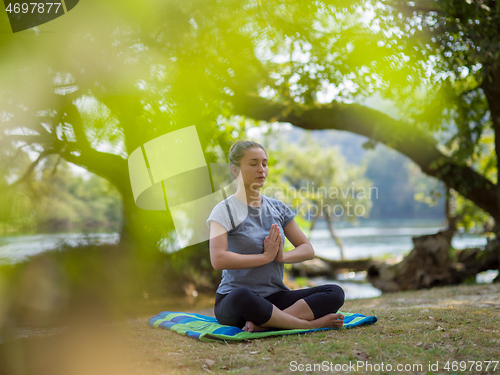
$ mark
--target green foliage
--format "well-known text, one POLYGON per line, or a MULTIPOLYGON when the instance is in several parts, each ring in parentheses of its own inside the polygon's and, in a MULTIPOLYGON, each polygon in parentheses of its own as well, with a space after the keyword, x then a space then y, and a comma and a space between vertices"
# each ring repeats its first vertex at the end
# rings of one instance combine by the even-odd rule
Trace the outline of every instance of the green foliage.
MULTIPOLYGON (((185 294, 185 288, 190 286, 195 290, 199 292, 214 293, 221 279, 221 272, 214 269, 211 264, 208 243, 204 242, 186 248, 179 251, 168 254, 159 254, 161 271, 155 273, 163 279, 157 285, 163 285, 164 289, 169 291, 169 293, 185 294)), ((155 285, 151 285, 147 288, 154 289, 155 285)))
MULTIPOLYGON (((474 169, 492 181, 496 181, 496 170, 495 149, 490 140, 493 135, 490 103, 495 99, 487 97, 488 83, 492 82, 494 73, 498 68, 498 32, 495 27, 500 21, 500 14, 497 8, 476 1, 438 1, 432 2, 420 1, 409 2, 397 0, 386 3, 384 7, 375 7, 375 17, 371 20, 372 25, 379 24, 382 34, 391 29, 399 38, 391 38, 392 48, 399 51, 406 59, 407 80, 399 85, 391 79, 393 72, 383 70, 381 76, 385 84, 384 95, 394 100, 404 118, 427 131, 442 143, 441 151, 450 156, 459 164, 473 165, 474 169)), ((464 228, 472 226, 469 220, 460 224, 464 228)), ((475 217, 483 224, 486 219, 479 214, 475 217)), ((460 207, 466 203, 456 202, 460 207)), ((456 198, 465 202, 464 198, 456 198)), ((426 199, 420 194, 420 199, 426 199)))
MULTIPOLYGON (((490 231, 493 227, 494 223, 493 218, 486 212, 478 207, 472 202, 460 195, 456 190, 449 188, 449 215, 455 222, 456 228, 469 232, 473 231, 478 232, 490 231)), ((485 131, 480 137, 479 144, 482 152, 471 155, 470 162, 478 172, 496 184, 497 176, 497 172, 496 157, 494 147, 494 134, 490 131, 485 131)), ((415 186, 415 199, 424 202, 430 206, 435 205, 437 200, 442 198, 443 193, 442 183, 425 176, 416 168, 411 168, 413 186, 415 186)), ((461 148, 456 141, 456 147, 461 148)))
POLYGON ((491 231, 493 227, 493 219, 488 213, 478 207, 469 200, 465 198, 452 189, 450 189, 451 197, 451 210, 452 216, 457 218, 456 227, 467 232, 476 232, 480 233, 486 231, 491 231))
MULTIPOLYGON (((472 202, 456 192, 456 191, 450 188, 450 212, 457 220, 456 224, 457 228, 462 228, 466 231, 491 231, 494 224, 493 218, 486 212, 478 207, 472 202)), ((493 182, 497 184, 497 160, 495 152, 495 136, 493 132, 488 130, 481 134, 479 141, 480 152, 473 154, 470 162, 477 171, 493 182)))
POLYGON ((310 284, 309 279, 305 277, 302 277, 298 276, 300 277, 296 277, 292 280, 301 288, 305 288, 310 286, 310 284))

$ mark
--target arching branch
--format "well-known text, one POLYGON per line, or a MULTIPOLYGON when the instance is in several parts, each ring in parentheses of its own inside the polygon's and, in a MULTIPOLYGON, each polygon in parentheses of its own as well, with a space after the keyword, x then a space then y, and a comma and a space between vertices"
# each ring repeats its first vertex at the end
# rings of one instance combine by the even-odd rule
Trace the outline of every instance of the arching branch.
POLYGON ((252 95, 239 93, 235 101, 235 112, 258 120, 287 122, 303 129, 314 130, 332 129, 347 131, 364 136, 393 148, 409 158, 419 165, 424 173, 442 180, 446 184, 487 212, 498 222, 500 218, 500 211, 496 204, 496 185, 467 165, 459 164, 439 151, 435 140, 414 126, 401 120, 397 120, 376 110, 356 104, 335 103, 319 104, 307 107, 294 103, 292 107, 263 98, 257 95, 252 95))

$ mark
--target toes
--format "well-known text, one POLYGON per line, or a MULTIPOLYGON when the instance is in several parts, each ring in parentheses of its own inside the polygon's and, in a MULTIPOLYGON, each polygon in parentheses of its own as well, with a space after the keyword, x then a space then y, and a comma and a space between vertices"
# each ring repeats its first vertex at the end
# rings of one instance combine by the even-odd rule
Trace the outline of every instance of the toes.
POLYGON ((253 323, 249 321, 247 321, 245 325, 244 330, 248 332, 252 332, 254 327, 253 328, 253 323))

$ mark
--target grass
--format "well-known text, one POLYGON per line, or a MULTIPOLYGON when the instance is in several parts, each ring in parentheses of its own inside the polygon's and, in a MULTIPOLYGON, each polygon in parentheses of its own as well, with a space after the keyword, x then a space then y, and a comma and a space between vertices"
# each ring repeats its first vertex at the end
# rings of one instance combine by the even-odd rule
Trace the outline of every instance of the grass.
MULTIPOLYGON (((146 324, 150 315, 109 324, 96 323, 82 317, 82 325, 11 341, 0 346, 0 362, 6 370, 0 373, 9 375, 26 374, 65 374, 145 375, 227 373, 243 374, 298 373, 346 373, 342 371, 335 371, 335 367, 365 363, 374 371, 368 371, 363 367, 348 373, 395 373, 445 374, 500 373, 500 363, 493 373, 493 363, 486 372, 486 361, 498 361, 500 341, 500 284, 486 284, 435 288, 430 290, 402 292, 370 299, 346 301, 341 311, 377 316, 379 320, 376 324, 347 330, 336 330, 255 340, 239 343, 205 343, 162 329, 151 329, 146 324), (460 371, 460 361, 482 361, 483 368, 460 371), (415 367, 408 371, 397 371, 396 364, 411 366, 422 365, 422 369, 415 367), (456 372, 444 370, 447 363, 452 366, 455 360, 456 372), (393 366, 392 371, 387 371, 388 365, 393 366)), ((210 309, 200 312, 210 314, 210 309)))

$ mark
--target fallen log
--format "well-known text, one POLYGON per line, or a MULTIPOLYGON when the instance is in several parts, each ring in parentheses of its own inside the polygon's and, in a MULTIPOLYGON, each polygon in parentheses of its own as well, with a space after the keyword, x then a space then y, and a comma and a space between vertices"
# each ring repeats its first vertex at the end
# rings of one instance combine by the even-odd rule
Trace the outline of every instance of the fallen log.
POLYGON ((299 263, 292 264, 292 269, 291 274, 295 277, 299 276, 306 277, 315 277, 320 276, 332 278, 335 278, 337 273, 344 272, 353 272, 366 271, 373 262, 371 258, 358 259, 354 260, 332 260, 317 256, 313 259, 299 263))
MULTIPOLYGON (((468 248, 461 250, 457 250, 455 258, 457 263, 463 265, 463 273, 465 277, 469 277, 476 276, 478 273, 493 269, 496 269, 500 270, 500 240, 495 239, 488 241, 488 242, 484 249, 478 247, 468 248)), ((494 282, 500 282, 500 274, 495 278, 494 282)))
POLYGON ((375 262, 368 267, 367 279, 375 287, 385 292, 391 292, 430 288, 436 286, 453 285, 461 283, 467 278, 489 269, 500 269, 500 245, 498 240, 490 240, 484 249, 477 248, 467 249, 450 254, 453 231, 449 230, 413 238, 414 248, 401 262, 394 264, 375 262))

